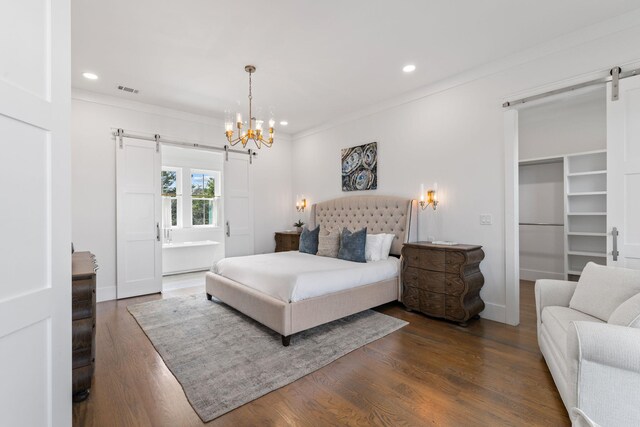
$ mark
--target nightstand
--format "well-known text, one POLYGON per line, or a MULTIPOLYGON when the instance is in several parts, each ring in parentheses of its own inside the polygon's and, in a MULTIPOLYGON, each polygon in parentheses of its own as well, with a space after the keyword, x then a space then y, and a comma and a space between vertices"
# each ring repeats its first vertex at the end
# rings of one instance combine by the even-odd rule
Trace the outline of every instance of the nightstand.
POLYGON ((284 231, 282 232, 276 232, 275 237, 276 245, 275 252, 290 251, 296 251, 299 249, 299 245, 300 233, 296 231, 284 231))
POLYGON ((467 326, 467 320, 477 316, 486 306, 480 297, 479 293, 484 283, 484 278, 479 266, 485 255, 480 245, 438 245, 427 242, 406 243, 402 249, 403 263, 402 272, 403 294, 403 303, 408 309, 418 311, 430 316, 442 318, 456 322, 463 326, 467 326))

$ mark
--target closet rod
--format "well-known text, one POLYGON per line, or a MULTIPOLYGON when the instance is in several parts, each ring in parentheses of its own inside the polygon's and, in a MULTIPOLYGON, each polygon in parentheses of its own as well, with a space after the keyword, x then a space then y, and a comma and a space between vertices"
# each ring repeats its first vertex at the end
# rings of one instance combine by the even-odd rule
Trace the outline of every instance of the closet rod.
POLYGON ((258 155, 254 150, 248 149, 247 151, 229 148, 226 144, 224 147, 218 147, 172 140, 160 136, 156 137, 130 133, 119 130, 111 133, 115 138, 124 137, 152 141, 157 141, 163 144, 187 148, 192 148, 204 150, 219 151, 229 153, 235 153, 248 155, 254 157, 258 155))
POLYGON ((519 223, 519 225, 538 226, 560 226, 564 227, 564 224, 550 223, 535 223, 521 222, 523 223, 519 223))
POLYGON ((530 102, 551 96, 573 91, 586 87, 597 85, 601 85, 614 81, 614 88, 612 92, 613 100, 617 100, 617 80, 623 79, 629 77, 640 75, 640 68, 622 72, 620 67, 615 67, 610 70, 610 75, 596 79, 566 87, 519 99, 512 101, 507 101, 501 105, 505 108, 511 107, 515 105, 522 104, 530 102))

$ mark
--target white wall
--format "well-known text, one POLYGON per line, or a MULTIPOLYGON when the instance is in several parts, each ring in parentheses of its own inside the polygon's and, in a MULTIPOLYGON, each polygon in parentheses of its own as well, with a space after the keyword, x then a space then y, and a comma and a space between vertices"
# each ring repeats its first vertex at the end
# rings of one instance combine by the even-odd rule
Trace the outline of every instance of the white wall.
POLYGON ((602 86, 597 90, 584 94, 557 99, 550 102, 525 108, 519 111, 519 159, 534 159, 604 149, 606 148, 606 93, 602 86))
POLYGON ((483 245, 486 255, 481 267, 485 277, 485 285, 481 294, 487 306, 482 316, 499 321, 506 321, 505 243, 505 167, 504 112, 502 102, 526 91, 543 92, 548 85, 640 59, 640 20, 636 18, 634 23, 624 21, 603 35, 602 27, 592 28, 588 34, 570 35, 566 38, 506 60, 497 65, 484 67, 464 76, 457 76, 434 87, 416 91, 421 97, 410 94, 363 112, 354 112, 350 117, 295 136, 293 147, 294 169, 294 193, 306 193, 312 202, 343 196, 340 186, 340 149, 373 141, 379 142, 378 190, 373 193, 417 198, 420 183, 438 182, 441 190, 441 202, 436 213, 428 209, 420 214, 420 239, 428 236, 483 245), (491 214, 494 222, 489 226, 480 226, 480 214, 491 214))
MULTIPOLYGON (((520 222, 531 223, 545 223, 562 224, 564 220, 564 162, 529 165, 520 165, 519 170, 519 192, 520 222)), ((520 275, 522 280, 553 279, 563 280, 564 276, 564 228, 555 226, 530 226, 520 226, 520 275)))
MULTIPOLYGON (((98 300, 114 299, 115 295, 116 275, 115 141, 111 135, 112 129, 119 128, 138 133, 159 134, 168 138, 184 140, 196 143, 223 146, 225 141, 222 122, 210 118, 76 90, 73 95, 71 121, 72 167, 72 237, 76 250, 91 250, 96 256, 100 269, 98 273, 98 300)), ((262 149, 254 164, 255 194, 255 249, 257 253, 272 251, 275 247, 273 233, 278 230, 289 228, 293 218, 291 207, 293 200, 291 184, 291 144, 288 137, 281 133, 271 149, 262 149)))

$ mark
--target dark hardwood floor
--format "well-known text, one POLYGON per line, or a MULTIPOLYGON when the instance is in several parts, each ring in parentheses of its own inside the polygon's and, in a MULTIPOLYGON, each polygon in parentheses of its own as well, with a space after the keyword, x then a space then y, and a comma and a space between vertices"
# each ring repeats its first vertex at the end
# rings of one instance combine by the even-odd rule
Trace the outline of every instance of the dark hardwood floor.
MULTIPOLYGON (((468 328, 405 311, 400 304, 389 304, 377 310, 410 322, 406 327, 349 354, 321 369, 287 386, 266 395, 210 422, 211 426, 306 425, 422 425, 481 426, 534 425, 555 426, 570 425, 567 414, 537 345, 533 282, 521 282, 521 326, 513 327, 486 320, 472 321, 468 328)), ((130 304, 195 292, 204 292, 203 288, 189 288, 157 295, 100 303, 97 310, 96 370, 89 400, 74 405, 74 426, 197 426, 203 424, 189 404, 180 386, 126 308, 130 304)))

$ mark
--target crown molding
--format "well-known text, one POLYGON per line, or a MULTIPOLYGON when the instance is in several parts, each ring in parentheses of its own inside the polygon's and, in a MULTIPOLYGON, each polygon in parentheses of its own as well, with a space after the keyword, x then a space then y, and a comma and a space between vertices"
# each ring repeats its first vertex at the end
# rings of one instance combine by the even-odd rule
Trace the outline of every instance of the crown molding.
MULTIPOLYGON (((185 121, 200 124, 208 124, 219 125, 221 129, 221 134, 223 134, 223 119, 216 117, 212 117, 183 111, 146 103, 124 99, 118 97, 76 88, 72 88, 71 97, 74 100, 103 105, 123 109, 151 114, 185 121)), ((283 132, 278 129, 278 138, 282 138, 287 140, 291 140, 291 134, 283 132)))
MULTIPOLYGON (((414 90, 332 120, 292 135, 294 141, 356 120, 410 103, 490 76, 561 51, 567 50, 632 28, 640 26, 640 9, 635 9, 634 11, 591 25, 511 55, 414 90)), ((521 93, 530 92, 534 89, 529 89, 521 93)), ((509 98, 517 95, 512 93, 509 98)), ((593 71, 586 74, 591 75, 593 71)))

